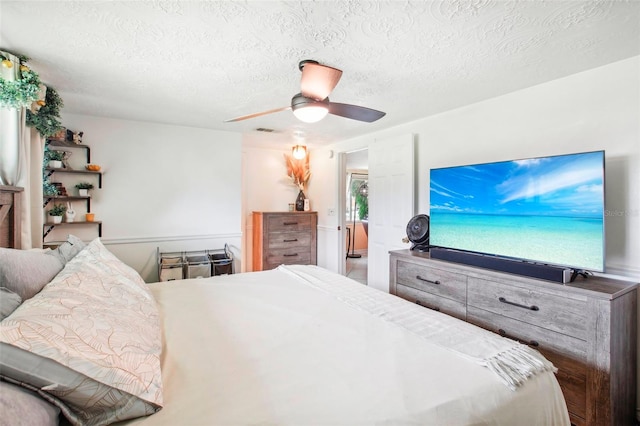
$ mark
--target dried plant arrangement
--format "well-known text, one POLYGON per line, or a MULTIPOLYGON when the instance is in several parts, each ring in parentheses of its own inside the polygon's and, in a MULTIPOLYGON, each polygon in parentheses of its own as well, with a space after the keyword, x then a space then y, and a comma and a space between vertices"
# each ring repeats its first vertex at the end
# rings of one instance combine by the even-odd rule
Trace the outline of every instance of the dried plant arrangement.
POLYGON ((284 154, 287 170, 287 175, 291 181, 299 190, 304 191, 305 188, 309 180, 311 175, 309 167, 309 155, 306 155, 305 158, 300 160, 293 158, 291 154, 286 154, 284 154))

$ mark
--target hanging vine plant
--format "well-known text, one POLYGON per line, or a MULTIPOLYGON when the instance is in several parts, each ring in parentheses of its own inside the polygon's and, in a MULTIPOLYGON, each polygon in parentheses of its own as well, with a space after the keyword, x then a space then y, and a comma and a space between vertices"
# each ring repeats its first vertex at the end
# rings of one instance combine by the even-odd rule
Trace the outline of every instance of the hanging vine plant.
POLYGON ((41 83, 38 74, 25 65, 28 58, 24 56, 19 56, 19 63, 16 64, 4 54, 0 53, 0 61, 2 67, 10 69, 17 65, 19 67, 16 80, 11 81, 0 77, 0 107, 9 108, 27 108, 34 102, 38 100, 40 87, 41 83))
POLYGON ((58 94, 56 90, 50 87, 47 87, 45 99, 43 104, 39 110, 35 112, 27 109, 26 124, 31 127, 33 127, 45 138, 54 134, 63 128, 60 121, 60 110, 64 105, 63 101, 58 94))

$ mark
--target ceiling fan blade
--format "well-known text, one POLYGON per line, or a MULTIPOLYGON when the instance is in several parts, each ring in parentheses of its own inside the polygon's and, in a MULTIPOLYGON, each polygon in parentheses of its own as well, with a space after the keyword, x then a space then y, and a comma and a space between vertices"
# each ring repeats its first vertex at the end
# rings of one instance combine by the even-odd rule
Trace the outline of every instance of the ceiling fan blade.
POLYGON ((235 122, 253 118, 278 112, 291 109, 291 106, 285 106, 287 107, 283 107, 279 108, 251 114, 234 118, 232 119, 225 120, 224 122, 235 122))
POLYGON ((301 93, 306 97, 318 100, 323 100, 328 96, 338 83, 342 74, 341 70, 327 66, 311 62, 307 62, 302 69, 301 86, 301 93))
POLYGON ((355 105, 338 103, 328 102, 328 109, 329 113, 347 118, 365 122, 373 122, 381 118, 386 115, 386 113, 372 109, 355 105))

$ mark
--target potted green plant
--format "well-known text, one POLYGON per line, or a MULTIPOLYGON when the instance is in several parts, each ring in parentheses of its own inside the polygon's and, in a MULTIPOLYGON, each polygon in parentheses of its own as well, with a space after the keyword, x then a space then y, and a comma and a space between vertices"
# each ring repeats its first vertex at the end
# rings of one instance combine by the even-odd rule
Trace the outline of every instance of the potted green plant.
POLYGON ((62 161, 64 158, 65 152, 63 151, 57 151, 53 150, 55 151, 47 151, 47 155, 49 160, 48 167, 51 168, 61 168, 62 166, 62 161))
POLYGON ((66 207, 61 204, 54 204, 52 208, 48 211, 50 218, 51 223, 58 224, 62 222, 62 218, 66 210, 66 207))
POLYGON ((81 182, 75 185, 78 190, 80 196, 89 196, 88 191, 89 190, 94 188, 94 185, 88 182, 81 182))

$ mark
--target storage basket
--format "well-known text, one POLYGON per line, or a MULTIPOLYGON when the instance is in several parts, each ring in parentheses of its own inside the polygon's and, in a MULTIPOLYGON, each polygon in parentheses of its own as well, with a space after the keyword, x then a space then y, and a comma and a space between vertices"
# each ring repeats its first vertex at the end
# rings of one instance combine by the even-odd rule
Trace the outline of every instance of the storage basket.
POLYGON ((225 249, 215 252, 210 252, 209 257, 211 265, 211 272, 212 276, 227 274, 234 274, 233 263, 233 256, 227 244, 225 244, 225 249))
POLYGON ((211 276, 211 271, 210 262, 206 252, 195 254, 190 254, 186 256, 186 260, 184 277, 188 279, 191 278, 205 278, 211 276))
POLYGON ((158 251, 159 273, 159 281, 165 281, 178 280, 183 279, 183 275, 184 261, 182 253, 163 253, 161 256, 158 251))

